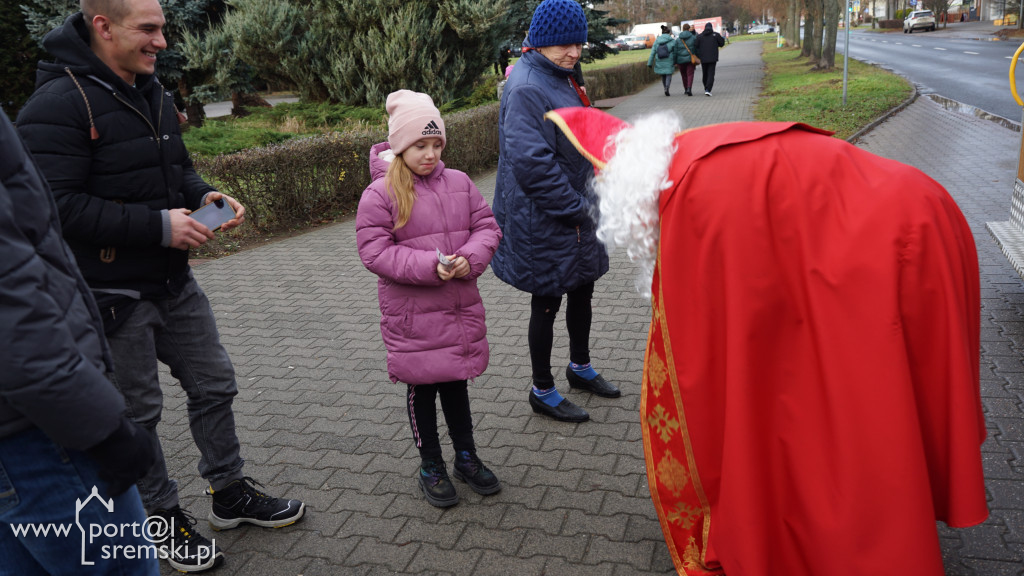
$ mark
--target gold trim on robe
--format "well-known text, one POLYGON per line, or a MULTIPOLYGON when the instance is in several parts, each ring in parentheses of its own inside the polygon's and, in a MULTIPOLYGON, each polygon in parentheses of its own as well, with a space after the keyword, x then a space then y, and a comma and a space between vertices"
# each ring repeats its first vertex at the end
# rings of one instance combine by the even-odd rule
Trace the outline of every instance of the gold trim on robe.
POLYGON ((706 560, 711 522, 710 508, 697 469, 685 416, 664 308, 663 287, 660 280, 661 254, 659 249, 658 264, 654 272, 653 285, 657 287, 652 296, 652 313, 641 393, 641 416, 645 457, 649 489, 670 554, 678 573, 688 576, 724 574, 721 569, 709 567, 706 560), (674 454, 672 449, 682 446, 685 454, 674 454), (686 548, 678 549, 683 542, 686 548))

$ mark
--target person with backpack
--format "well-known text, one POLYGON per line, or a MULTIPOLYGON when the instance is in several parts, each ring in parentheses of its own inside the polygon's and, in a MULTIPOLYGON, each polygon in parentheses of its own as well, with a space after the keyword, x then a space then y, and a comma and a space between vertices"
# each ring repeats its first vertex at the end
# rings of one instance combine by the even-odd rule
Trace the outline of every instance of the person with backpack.
POLYGON ((655 41, 652 47, 647 64, 656 74, 661 75, 665 95, 670 97, 670 87, 675 68, 675 64, 679 48, 677 40, 670 34, 670 28, 666 25, 661 26, 662 34, 655 41))

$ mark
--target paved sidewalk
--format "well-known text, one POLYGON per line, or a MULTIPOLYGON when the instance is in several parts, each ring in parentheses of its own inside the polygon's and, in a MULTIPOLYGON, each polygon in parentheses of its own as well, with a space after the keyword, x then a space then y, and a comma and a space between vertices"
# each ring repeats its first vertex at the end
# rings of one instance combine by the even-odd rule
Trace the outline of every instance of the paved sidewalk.
MULTIPOLYGON (((612 271, 597 283, 592 344, 595 365, 624 391, 621 399, 604 399, 559 388, 591 413, 593 421, 573 426, 533 415, 526 402, 530 378, 526 335, 530 298, 486 274, 481 278, 492 352, 490 369, 470 387, 479 453, 505 483, 502 493, 484 498, 456 483, 463 502, 445 511, 430 507, 417 492, 414 477, 418 464, 404 405, 404 387, 388 382, 379 332, 375 277, 363 268, 356 253, 353 220, 194 267, 213 304, 224 342, 235 362, 241 391, 235 405, 247 474, 266 484, 268 492, 302 498, 310 508, 305 521, 274 531, 248 527, 215 534, 201 520, 200 529, 226 550, 227 562, 216 574, 267 575, 473 574, 621 576, 674 573, 647 490, 639 418, 639 388, 649 315, 648 304, 632 290, 634 270, 620 251, 612 254, 612 271)), ((914 164, 943 183, 957 197, 975 232, 982 265, 982 386, 991 437, 984 447, 993 516, 984 526, 963 530, 940 529, 949 575, 1021 575, 1024 555, 1024 439, 1024 286, 985 231, 984 221, 1007 219, 1019 134, 993 124, 944 109, 924 98, 919 100, 862 139, 861 145, 876 153, 914 164)), ((611 110, 624 119, 667 107, 677 110, 691 126, 749 119, 761 83, 760 42, 733 42, 722 51, 713 97, 685 97, 677 74, 672 97, 664 97, 659 81, 611 110)), ((196 471, 198 456, 187 427, 184 395, 164 373, 166 397, 162 433, 171 471, 178 469, 182 503, 201 519, 210 508, 196 471)), ((568 360, 565 332, 556 330, 554 364, 568 360)), ((476 179, 486 197, 493 193, 494 173, 476 179)))

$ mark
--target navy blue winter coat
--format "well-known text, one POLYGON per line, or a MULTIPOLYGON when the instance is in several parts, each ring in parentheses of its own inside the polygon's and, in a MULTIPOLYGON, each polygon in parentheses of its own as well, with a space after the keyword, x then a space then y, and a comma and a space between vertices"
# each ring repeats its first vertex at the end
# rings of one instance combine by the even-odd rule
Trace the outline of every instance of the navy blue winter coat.
POLYGON ((542 296, 558 296, 600 278, 609 268, 607 252, 596 236, 597 200, 587 185, 594 170, 555 125, 543 117, 546 112, 559 108, 581 106, 581 100, 568 79, 573 70, 559 67, 538 52, 530 50, 516 63, 504 89, 500 106, 499 127, 500 153, 493 209, 503 235, 491 265, 498 278, 523 291, 542 296))
POLYGON ((125 410, 123 397, 104 374, 113 370, 100 316, 89 290, 62 235, 56 206, 45 180, 4 112, 0 109, 0 350, 0 439, 35 426, 64 448, 88 449, 117 431, 125 410))

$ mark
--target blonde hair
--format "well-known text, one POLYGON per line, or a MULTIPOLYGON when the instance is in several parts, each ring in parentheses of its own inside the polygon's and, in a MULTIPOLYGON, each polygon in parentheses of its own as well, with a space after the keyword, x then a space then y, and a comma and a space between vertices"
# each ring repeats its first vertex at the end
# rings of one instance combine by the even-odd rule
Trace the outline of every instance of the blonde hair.
POLYGON ((398 216, 395 223, 394 231, 406 225, 410 217, 415 198, 415 192, 414 187, 415 183, 414 174, 405 162, 401 154, 397 154, 389 165, 385 177, 385 186, 398 208, 398 216))

